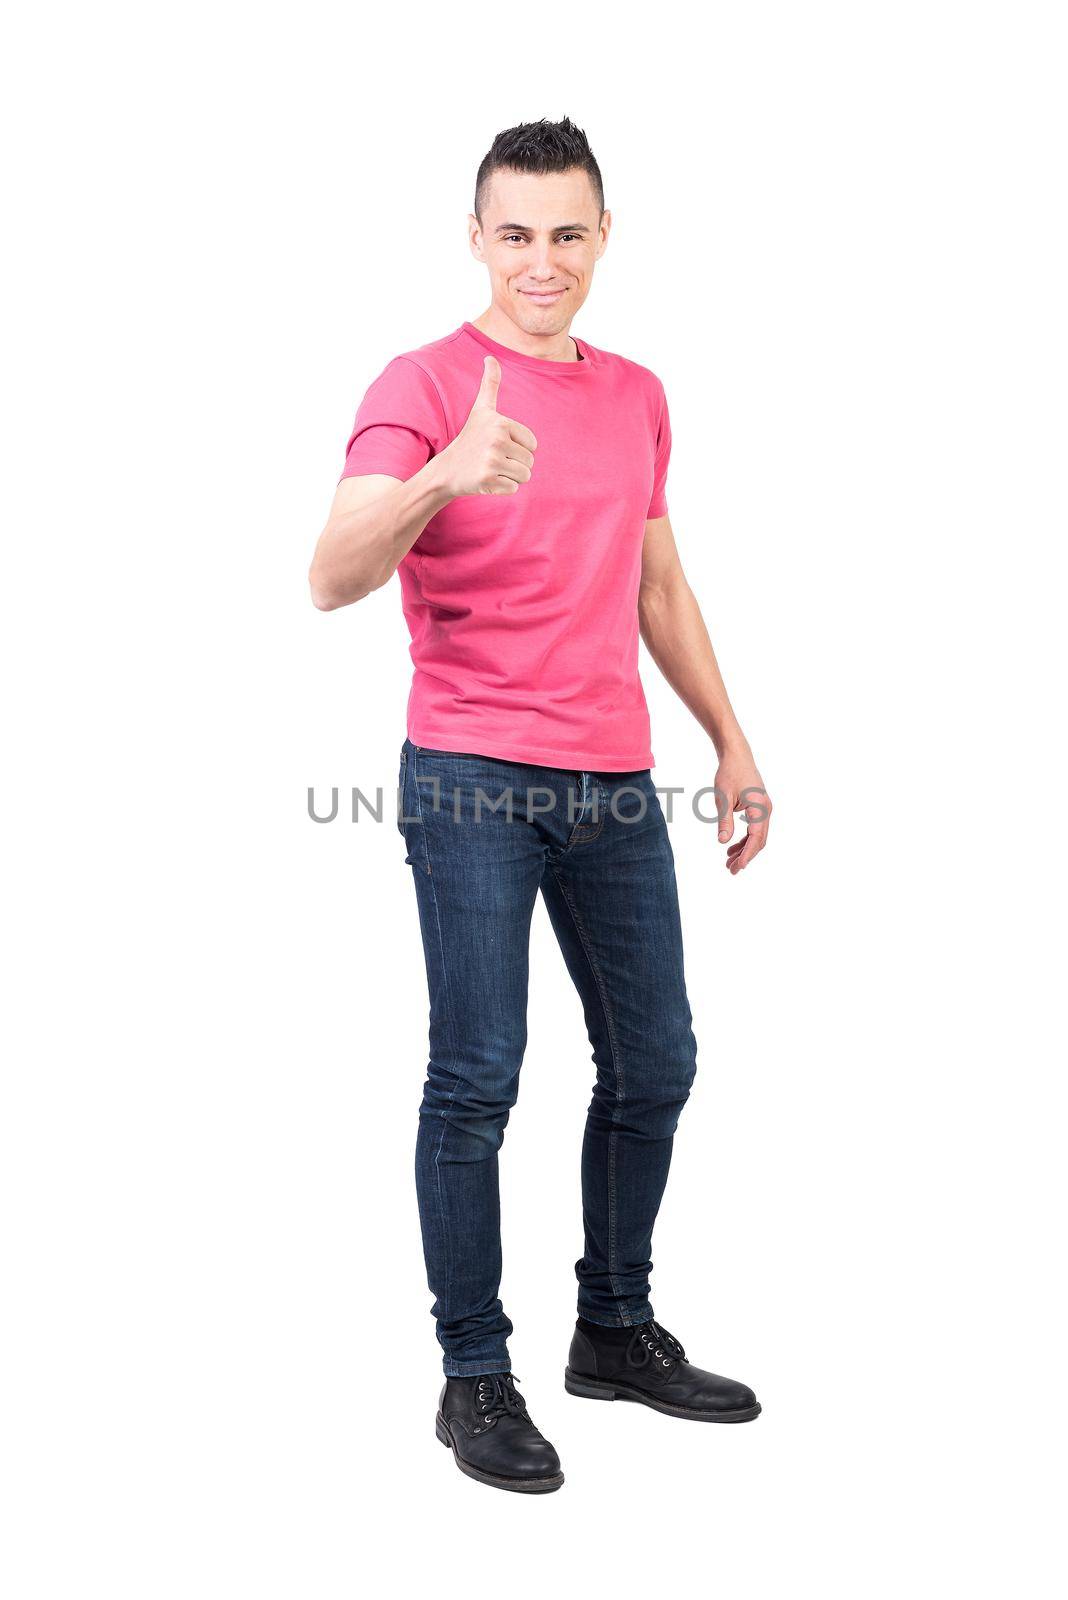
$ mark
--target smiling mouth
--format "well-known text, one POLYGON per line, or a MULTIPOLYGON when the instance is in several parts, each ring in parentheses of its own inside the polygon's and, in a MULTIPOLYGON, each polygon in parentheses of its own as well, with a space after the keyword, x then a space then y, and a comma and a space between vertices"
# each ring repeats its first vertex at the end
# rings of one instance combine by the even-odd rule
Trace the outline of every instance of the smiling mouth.
POLYGON ((527 297, 535 300, 546 301, 559 298, 566 291, 562 288, 558 289, 540 291, 524 290, 518 291, 527 297))

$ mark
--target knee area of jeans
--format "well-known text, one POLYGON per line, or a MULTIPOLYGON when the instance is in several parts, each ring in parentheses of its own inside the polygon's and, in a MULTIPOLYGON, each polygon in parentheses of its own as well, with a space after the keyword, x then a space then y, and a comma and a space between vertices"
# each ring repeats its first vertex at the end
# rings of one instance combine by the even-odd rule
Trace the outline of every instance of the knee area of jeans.
POLYGON ((690 1093, 689 1083, 681 1079, 676 1083, 661 1082, 639 1094, 628 1094, 616 1103, 607 1122, 607 1131, 629 1131, 646 1138, 658 1139, 669 1138, 674 1134, 690 1093))
POLYGON ((518 1099, 517 1085, 492 1086, 474 1085, 454 1080, 444 1085, 431 1077, 425 1083, 420 1108, 420 1113, 445 1117, 458 1123, 483 1123, 504 1126, 518 1099))
POLYGON ((681 1107, 689 1098, 696 1075, 696 1066, 692 1057, 672 1057, 661 1062, 622 1096, 623 1104, 628 1102, 653 1109, 662 1108, 681 1107))
POLYGON ((423 1090, 422 1109, 462 1119, 504 1122, 518 1100, 518 1074, 490 1081, 473 1079, 436 1067, 432 1064, 423 1090))
POLYGON ((428 1077, 441 1083, 468 1087, 483 1093, 508 1094, 516 1091, 527 1043, 526 1031, 510 1032, 489 1027, 477 1037, 457 1037, 457 1031, 447 1017, 442 1020, 432 1017, 429 1045, 428 1077))
POLYGON ((683 1047, 664 1062, 658 1076, 665 1098, 675 1098, 684 1103, 689 1096, 696 1076, 696 1048, 683 1047))
POLYGON ((439 1116, 435 1119, 442 1131, 435 1158, 440 1163, 475 1163, 491 1159, 497 1154, 503 1144, 507 1115, 505 1111, 501 1116, 475 1118, 448 1113, 439 1116))
POLYGON ((659 1106, 654 1114, 650 1115, 643 1121, 642 1130, 647 1137, 656 1140, 672 1138, 677 1131, 685 1101, 685 1099, 673 1101, 659 1106))

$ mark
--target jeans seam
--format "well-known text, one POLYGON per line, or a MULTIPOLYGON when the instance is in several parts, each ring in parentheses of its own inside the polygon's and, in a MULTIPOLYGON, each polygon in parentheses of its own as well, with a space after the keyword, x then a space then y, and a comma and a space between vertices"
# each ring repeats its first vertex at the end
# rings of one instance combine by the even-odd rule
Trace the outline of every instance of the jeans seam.
POLYGON ((407 842, 403 822, 406 809, 405 795, 408 757, 407 750, 402 748, 400 759, 399 778, 397 827, 402 838, 407 842))
POLYGON ((582 801, 582 805, 578 816, 575 817, 569 834, 563 845, 565 851, 570 848, 575 838, 580 831, 581 825, 579 818, 585 810, 585 795, 586 773, 581 774, 583 782, 582 801))
MULTIPOLYGON (((604 982, 593 955, 586 931, 566 885, 553 865, 553 874, 570 914, 595 982, 605 1018, 616 1085, 617 1106, 623 1099, 623 1078, 621 1060, 613 1018, 604 982)), ((616 1239, 615 1153, 618 1131, 614 1126, 608 1137, 608 1196, 609 1208, 608 1272, 613 1294, 621 1303, 625 1299, 619 1287, 615 1261, 616 1239)))
MULTIPOLYGON (((452 1035, 452 1009, 446 958, 446 952, 435 881, 430 864, 428 831, 423 818, 422 796, 419 789, 417 765, 413 762, 414 787, 427 861, 427 880, 432 902, 440 955, 445 1031, 452 1035)), ((456 1091, 455 1076, 449 1092, 447 1105, 440 1112, 441 1132, 434 1158, 435 1175, 444 1268, 445 1309, 449 1305, 451 1293, 451 1262, 445 1204, 442 1188, 441 1163, 440 1158, 448 1126, 447 1115, 456 1091)), ((456 1057, 456 1040, 452 1039, 453 1056, 456 1057)))

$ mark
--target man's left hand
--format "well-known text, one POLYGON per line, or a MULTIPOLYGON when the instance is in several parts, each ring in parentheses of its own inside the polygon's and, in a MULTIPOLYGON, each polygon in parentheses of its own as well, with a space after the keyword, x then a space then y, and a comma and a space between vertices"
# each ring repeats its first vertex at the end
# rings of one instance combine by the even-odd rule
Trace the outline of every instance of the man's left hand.
POLYGON ((746 835, 729 846, 726 859, 727 869, 735 875, 747 866, 766 845, 772 805, 750 751, 737 752, 722 756, 715 780, 720 842, 729 843, 734 833, 734 813, 744 813, 746 820, 746 835))

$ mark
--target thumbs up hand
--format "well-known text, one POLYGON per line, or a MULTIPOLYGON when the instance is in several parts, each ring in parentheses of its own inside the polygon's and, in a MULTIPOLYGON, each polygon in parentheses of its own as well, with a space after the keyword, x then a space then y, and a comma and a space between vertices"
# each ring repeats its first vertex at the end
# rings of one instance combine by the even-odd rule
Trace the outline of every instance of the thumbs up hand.
POLYGON ((448 490, 454 497, 475 494, 513 495, 531 478, 537 440, 528 428, 497 412, 497 398, 502 376, 500 363, 487 354, 480 386, 466 423, 456 438, 438 457, 448 490))

